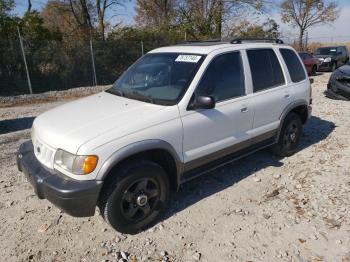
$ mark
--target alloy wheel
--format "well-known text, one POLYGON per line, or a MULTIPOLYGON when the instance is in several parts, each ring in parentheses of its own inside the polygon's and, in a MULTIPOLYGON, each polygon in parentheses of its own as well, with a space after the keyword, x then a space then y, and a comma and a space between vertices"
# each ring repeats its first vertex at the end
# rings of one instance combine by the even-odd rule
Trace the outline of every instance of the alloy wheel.
POLYGON ((137 222, 142 220, 149 216, 155 209, 159 201, 160 195, 160 190, 157 182, 152 178, 144 178, 133 182, 124 193, 122 198, 121 207, 122 214, 124 218, 130 221, 137 222))

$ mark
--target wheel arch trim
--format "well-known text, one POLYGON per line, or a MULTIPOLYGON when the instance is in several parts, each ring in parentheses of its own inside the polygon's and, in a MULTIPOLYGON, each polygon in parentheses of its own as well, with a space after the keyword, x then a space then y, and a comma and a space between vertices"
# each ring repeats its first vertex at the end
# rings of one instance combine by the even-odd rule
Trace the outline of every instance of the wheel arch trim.
POLYGON ((104 180, 110 171, 114 166, 127 158, 137 154, 151 150, 164 150, 168 152, 173 158, 176 165, 176 169, 177 179, 178 181, 179 177, 183 170, 183 163, 174 148, 167 142, 163 140, 155 139, 146 140, 135 142, 121 148, 115 152, 104 162, 97 175, 96 180, 104 180))
POLYGON ((284 110, 280 116, 280 126, 279 126, 276 138, 276 142, 278 141, 283 124, 286 117, 291 111, 300 106, 304 106, 308 107, 309 105, 307 101, 303 99, 299 99, 299 100, 294 101, 287 105, 287 106, 284 110))

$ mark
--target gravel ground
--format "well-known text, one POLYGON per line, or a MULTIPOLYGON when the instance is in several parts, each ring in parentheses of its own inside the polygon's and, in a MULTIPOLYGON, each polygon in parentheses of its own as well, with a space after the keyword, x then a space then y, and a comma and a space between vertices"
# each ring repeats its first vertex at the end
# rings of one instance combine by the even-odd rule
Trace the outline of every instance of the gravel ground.
POLYGON ((14 155, 18 145, 30 137, 29 128, 35 116, 44 111, 65 102, 63 101, 4 108, 0 108, 0 162, 1 166, 0 185, 0 236, 2 261, 125 261, 159 261, 350 261, 350 136, 350 102, 330 99, 323 94, 330 74, 324 73, 316 77, 313 86, 313 116, 305 127, 300 151, 292 157, 281 159, 276 158, 266 150, 254 154, 184 185, 179 192, 173 194, 168 209, 160 222, 152 228, 136 235, 123 235, 110 228, 98 214, 90 218, 73 218, 61 212, 47 201, 38 199, 34 194, 31 187, 17 170, 14 155))

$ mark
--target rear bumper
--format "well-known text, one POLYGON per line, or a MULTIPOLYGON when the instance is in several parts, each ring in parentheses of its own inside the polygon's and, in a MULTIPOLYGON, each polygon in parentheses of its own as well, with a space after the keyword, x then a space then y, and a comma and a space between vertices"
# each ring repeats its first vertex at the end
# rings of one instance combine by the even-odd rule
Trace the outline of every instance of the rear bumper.
POLYGON ((31 141, 28 141, 20 145, 17 155, 17 165, 19 171, 23 172, 33 187, 36 194, 40 199, 46 199, 68 214, 77 217, 85 217, 94 215, 96 205, 103 182, 92 180, 84 181, 74 180, 58 172, 49 170, 42 166, 35 156, 33 150, 33 145, 31 141))

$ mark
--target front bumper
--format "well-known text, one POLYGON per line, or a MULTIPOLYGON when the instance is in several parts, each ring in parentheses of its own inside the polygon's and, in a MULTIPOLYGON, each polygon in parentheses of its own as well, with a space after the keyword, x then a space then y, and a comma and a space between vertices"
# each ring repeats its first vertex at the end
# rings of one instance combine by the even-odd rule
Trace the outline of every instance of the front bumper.
POLYGON ((46 199, 48 200, 63 211, 72 216, 79 217, 93 216, 101 188, 104 182, 100 181, 90 180, 84 181, 74 180, 56 171, 49 170, 40 164, 34 154, 32 141, 28 141, 20 145, 17 155, 17 165, 19 171, 23 172, 33 187, 36 194, 40 199, 46 199))
POLYGON ((331 62, 322 62, 318 67, 318 71, 328 71, 332 69, 332 67, 333 63, 331 62))
POLYGON ((338 93, 347 97, 350 97, 350 86, 339 81, 335 79, 331 79, 328 84, 327 87, 328 91, 330 88, 334 92, 338 93))

